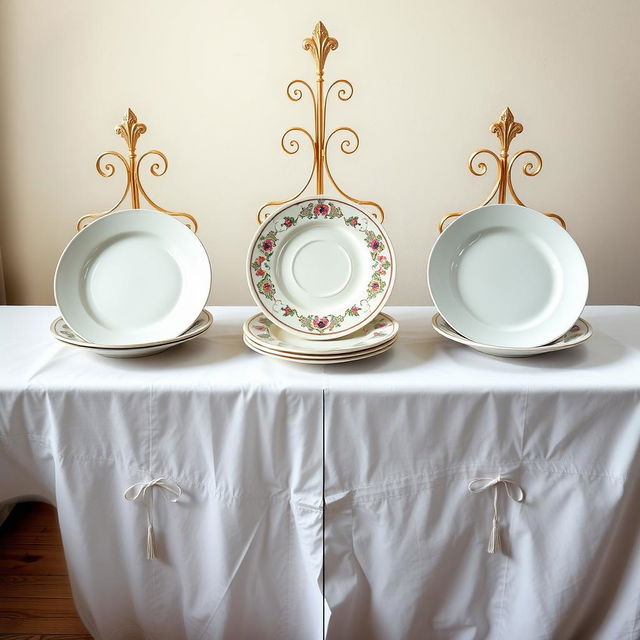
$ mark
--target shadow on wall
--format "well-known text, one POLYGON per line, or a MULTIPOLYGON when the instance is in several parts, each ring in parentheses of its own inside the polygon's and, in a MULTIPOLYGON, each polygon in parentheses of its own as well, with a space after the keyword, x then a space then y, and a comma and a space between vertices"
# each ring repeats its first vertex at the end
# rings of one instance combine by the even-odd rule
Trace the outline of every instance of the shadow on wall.
POLYGON ((2 265, 2 254, 0 248, 0 304, 6 304, 6 296, 4 283, 4 279, 2 265))
MULTIPOLYGON (((5 195, 7 193, 2 176, 6 176, 4 164, 6 160, 4 154, 0 154, 0 306, 7 303, 3 266, 2 257, 2 246, 9 236, 7 226, 6 216, 7 206, 5 195)), ((0 124, 6 122, 5 115, 3 106, 5 101, 0 99, 0 124)), ((3 507, 0 506, 0 522, 2 522, 6 516, 3 517, 3 507)), ((0 26, 4 16, 0 12, 0 26)), ((0 69, 0 77, 3 77, 3 73, 4 69, 0 69)), ((4 35, 0 29, 0 37, 4 35)), ((6 56, 1 56, 0 61, 6 56)))

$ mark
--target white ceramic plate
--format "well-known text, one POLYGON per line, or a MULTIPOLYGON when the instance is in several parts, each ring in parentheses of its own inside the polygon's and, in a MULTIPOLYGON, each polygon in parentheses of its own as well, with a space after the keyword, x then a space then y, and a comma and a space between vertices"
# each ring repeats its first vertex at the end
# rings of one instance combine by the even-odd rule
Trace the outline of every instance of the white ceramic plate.
POLYGON ((385 352, 391 348, 396 340, 394 339, 383 346, 353 355, 338 356, 327 358, 317 358, 293 355, 289 355, 281 353, 272 353, 263 349, 253 342, 249 340, 244 336, 243 338, 245 345, 257 353, 285 361, 309 364, 336 364, 352 362, 375 356, 385 352))
POLYGON ((177 337, 167 341, 148 344, 141 344, 130 346, 109 346, 92 344, 84 340, 70 329, 62 317, 55 319, 51 325, 50 330, 57 340, 64 343, 102 356, 116 358, 131 358, 152 355, 163 351, 173 346, 189 341, 201 334, 209 328, 213 321, 213 317, 207 310, 203 310, 194 324, 184 333, 177 337))
POLYGON ((578 319, 568 332, 550 344, 532 348, 516 348, 498 347, 481 344, 471 341, 462 336, 449 326, 438 312, 432 317, 432 325, 437 332, 444 337, 479 351, 493 356, 513 358, 533 356, 568 349, 580 345, 590 338, 592 334, 592 329, 589 323, 581 318, 578 319))
POLYGON ((331 341, 311 341, 298 335, 282 329, 261 313, 250 318, 244 323, 243 332, 246 337, 260 347, 272 351, 292 355, 333 357, 379 347, 396 337, 399 329, 397 321, 387 314, 380 313, 373 320, 351 334, 331 341))
POLYGON ((211 268, 205 249, 197 236, 178 220, 158 212, 142 210, 116 211, 97 220, 78 233, 67 246, 59 260, 54 279, 55 298, 63 318, 76 334, 90 342, 103 345, 129 345, 164 341, 178 336, 191 326, 206 304, 211 284, 211 268))
POLYGON ((159 345, 151 347, 141 347, 115 350, 98 348, 91 350, 91 353, 105 357, 117 359, 125 359, 145 357, 157 354, 165 351, 188 340, 184 340, 168 344, 159 345))
POLYGON ((132 345, 104 345, 92 343, 85 340, 74 332, 67 324, 62 317, 55 318, 50 327, 51 332, 56 339, 71 345, 86 348, 91 348, 115 350, 138 348, 146 348, 167 345, 193 338, 207 330, 213 324, 213 317, 210 312, 204 309, 193 324, 187 331, 172 339, 150 343, 143 343, 132 345))
POLYGON ((472 341, 492 346, 529 348, 550 343, 569 330, 584 309, 588 291, 588 274, 585 261, 577 245, 570 235, 549 217, 525 207, 508 204, 486 206, 466 213, 446 228, 437 240, 431 252, 428 265, 428 284, 434 304, 450 326, 472 341))
POLYGON ((270 216, 259 228, 250 246, 247 262, 247 278, 252 295, 265 314, 276 324, 307 339, 326 340, 350 334, 371 320, 383 306, 391 292, 395 276, 395 258, 389 239, 379 223, 365 212, 346 202, 321 196, 292 203, 270 216))
POLYGON ((320 363, 350 361, 354 358, 358 358, 364 356, 374 355, 380 352, 384 352, 396 342, 396 338, 374 348, 362 350, 348 354, 336 355, 317 355, 309 356, 289 353, 267 348, 253 341, 245 334, 243 338, 245 345, 252 349, 265 355, 279 356, 286 359, 292 359, 320 363))

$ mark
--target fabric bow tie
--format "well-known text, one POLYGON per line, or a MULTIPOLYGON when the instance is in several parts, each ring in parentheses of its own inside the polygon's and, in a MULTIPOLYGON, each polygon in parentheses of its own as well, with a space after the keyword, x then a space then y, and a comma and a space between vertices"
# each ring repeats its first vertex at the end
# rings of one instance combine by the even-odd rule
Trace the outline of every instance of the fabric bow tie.
POLYGON ((124 497, 126 500, 134 502, 138 500, 142 500, 145 506, 147 521, 147 559, 154 559, 156 556, 156 547, 154 534, 152 517, 153 501, 153 489, 158 489, 165 499, 170 502, 176 502, 182 494, 182 490, 178 484, 174 481, 165 477, 159 477, 147 482, 140 482, 132 485, 125 490, 124 497))
POLYGON ((500 526, 498 506, 498 490, 500 485, 504 486, 506 492, 509 498, 516 502, 520 503, 524 501, 525 495, 523 489, 515 482, 507 478, 503 478, 500 474, 496 478, 484 477, 478 477, 471 480, 468 485, 468 489, 470 493, 477 494, 493 487, 495 488, 493 504, 494 508, 492 526, 487 551, 491 553, 501 552, 502 548, 500 536, 500 526))

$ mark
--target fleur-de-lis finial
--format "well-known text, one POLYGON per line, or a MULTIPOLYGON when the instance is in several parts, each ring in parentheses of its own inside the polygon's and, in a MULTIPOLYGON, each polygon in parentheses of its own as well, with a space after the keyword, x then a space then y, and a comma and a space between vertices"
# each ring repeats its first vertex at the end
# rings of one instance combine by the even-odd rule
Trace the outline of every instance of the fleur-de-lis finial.
POLYGON ((492 125, 489 132, 496 134, 500 141, 503 154, 507 154, 512 141, 518 134, 523 132, 523 125, 520 123, 515 121, 514 117, 509 107, 506 107, 500 116, 500 120, 492 125))
POLYGON ((316 62, 318 76, 323 76, 325 62, 329 52, 338 49, 338 41, 334 38, 329 36, 327 29, 322 22, 318 22, 315 26, 311 38, 305 38, 303 41, 303 49, 311 52, 316 62))
POLYGON ((348 80, 338 79, 331 83, 328 89, 324 88, 324 68, 328 54, 338 48, 338 41, 329 35, 328 30, 322 22, 317 22, 311 36, 303 39, 303 50, 308 51, 312 54, 316 68, 315 90, 307 81, 299 79, 293 80, 287 87, 287 97, 297 103, 306 91, 312 100, 314 113, 314 129, 313 133, 300 126, 291 127, 282 135, 281 144, 283 151, 290 155, 296 154, 301 147, 298 137, 309 141, 313 153, 311 170, 306 183, 295 195, 285 200, 271 201, 262 206, 258 213, 258 220, 261 224, 269 214, 268 209, 294 201, 303 194, 315 176, 316 194, 325 194, 325 176, 342 197, 357 204, 370 206, 378 211, 373 214, 382 222, 384 218, 384 212, 381 206, 373 201, 361 200, 347 194, 337 183, 329 167, 328 152, 329 143, 336 136, 344 137, 338 149, 349 156, 357 150, 360 144, 358 134, 350 127, 342 126, 326 132, 327 102, 332 93, 340 102, 346 102, 351 99, 354 91, 353 86, 348 80))
POLYGON ((121 136, 127 144, 131 153, 135 153, 136 144, 140 136, 141 135, 146 132, 147 128, 145 124, 139 123, 137 117, 133 111, 129 108, 122 121, 115 129, 115 133, 121 136))
MULTIPOLYGON (((542 168, 542 158, 538 152, 530 149, 522 149, 509 158, 509 147, 514 138, 524 130, 523 124, 516 122, 510 108, 506 107, 501 114, 498 122, 493 123, 489 131, 497 136, 502 147, 499 154, 487 148, 480 149, 471 155, 468 162, 468 169, 475 176, 484 176, 487 171, 487 164, 483 161, 479 161, 478 157, 483 155, 491 157, 496 162, 497 170, 497 178, 491 191, 481 206, 487 205, 496 197, 499 204, 504 204, 509 193, 516 204, 522 206, 526 206, 516 193, 512 181, 512 172, 516 161, 527 155, 533 158, 522 166, 522 172, 525 176, 532 177, 538 175, 542 168)), ((438 228, 439 232, 443 231, 448 220, 463 215, 463 212, 454 212, 445 215, 440 221, 438 228)), ((566 230, 566 223, 562 217, 555 213, 547 212, 543 214, 554 219, 566 230)))
POLYGON ((129 158, 117 151, 108 151, 101 154, 96 161, 96 169, 99 175, 106 178, 113 176, 116 170, 113 160, 117 160, 121 163, 126 173, 126 183, 124 191, 120 199, 111 209, 97 213, 87 214, 79 219, 76 226, 78 231, 94 220, 113 212, 123 203, 129 193, 131 197, 131 209, 139 209, 143 198, 153 208, 160 212, 177 217, 185 218, 189 227, 196 233, 198 227, 196 219, 190 214, 183 212, 176 212, 165 209, 154 202, 149 196, 140 180, 140 165, 146 158, 155 157, 156 161, 151 164, 149 170, 152 175, 158 177, 164 175, 168 168, 168 161, 165 155, 156 149, 145 152, 138 160, 136 152, 136 145, 139 137, 147 131, 146 125, 138 121, 136 114, 129 108, 123 118, 122 122, 115 127, 115 133, 124 139, 129 151, 129 158))

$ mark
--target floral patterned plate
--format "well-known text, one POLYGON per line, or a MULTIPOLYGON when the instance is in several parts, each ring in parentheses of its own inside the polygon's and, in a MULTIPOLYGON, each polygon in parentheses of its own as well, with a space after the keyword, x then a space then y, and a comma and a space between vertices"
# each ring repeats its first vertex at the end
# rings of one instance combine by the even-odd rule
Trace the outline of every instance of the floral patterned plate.
POLYGON ((322 357, 328 357, 358 353, 366 350, 380 347, 397 337, 399 326, 396 320, 384 313, 380 313, 371 321, 351 334, 331 341, 312 341, 282 329, 264 315, 260 313, 246 320, 243 327, 244 338, 261 348, 287 355, 322 357))
POLYGON ((384 353, 390 349, 397 340, 393 339, 382 346, 353 354, 349 354, 341 356, 315 357, 309 356, 303 356, 292 354, 279 353, 263 349, 249 340, 244 336, 245 345, 257 353, 278 359, 291 362, 310 364, 336 364, 347 363, 365 359, 384 353))
POLYGON ((370 215, 346 202, 321 196, 290 204, 267 218, 259 228, 250 246, 247 262, 247 278, 252 295, 264 313, 277 325, 299 336, 314 340, 326 340, 350 334, 370 321, 382 308, 391 292, 395 276, 395 257, 389 239, 379 223, 370 215))
POLYGON ((449 339, 470 347, 476 350, 493 356, 514 358, 519 357, 527 357, 571 348, 583 343, 592 336, 592 328, 588 322, 581 318, 578 319, 568 332, 550 344, 531 348, 495 347, 474 342, 462 336, 449 326, 440 314, 436 313, 432 319, 432 326, 439 334, 449 339))

